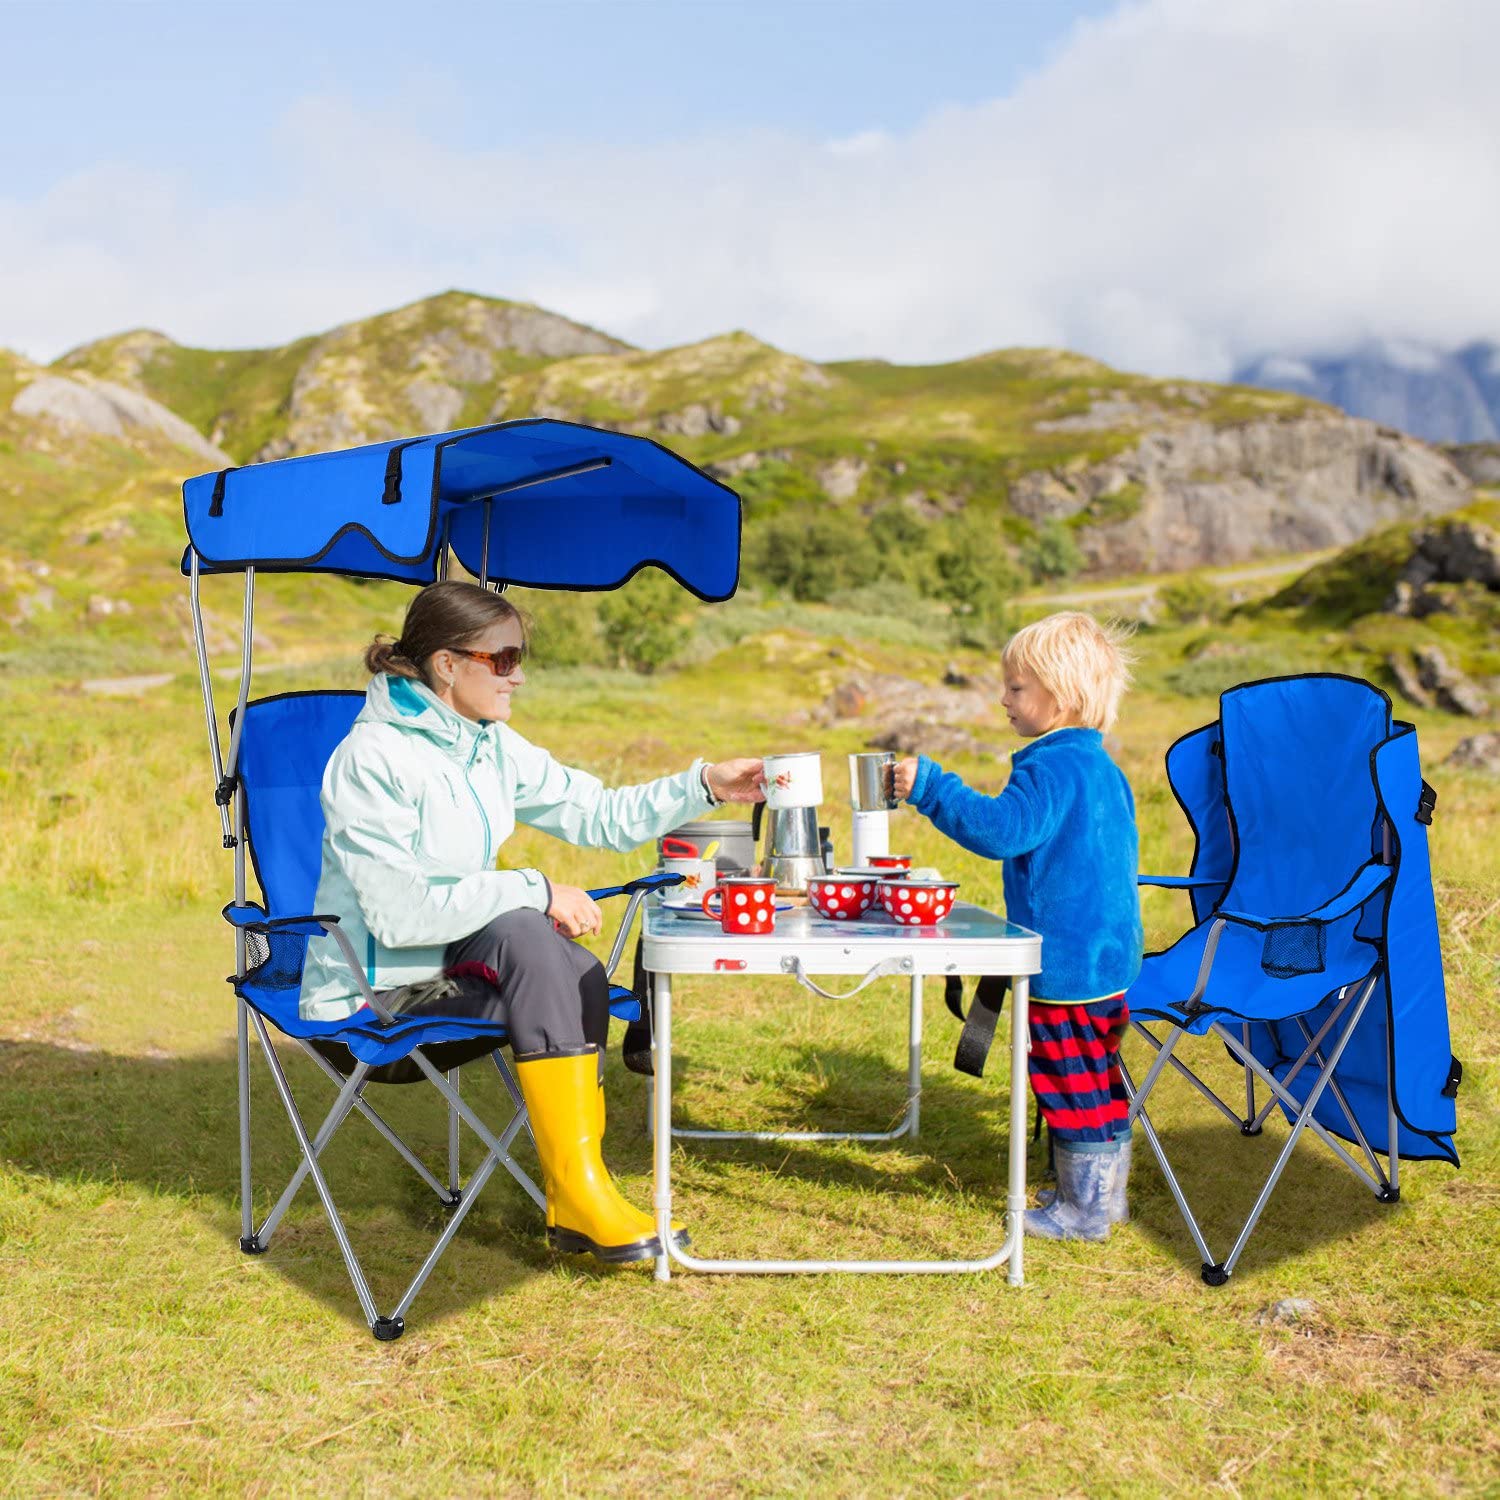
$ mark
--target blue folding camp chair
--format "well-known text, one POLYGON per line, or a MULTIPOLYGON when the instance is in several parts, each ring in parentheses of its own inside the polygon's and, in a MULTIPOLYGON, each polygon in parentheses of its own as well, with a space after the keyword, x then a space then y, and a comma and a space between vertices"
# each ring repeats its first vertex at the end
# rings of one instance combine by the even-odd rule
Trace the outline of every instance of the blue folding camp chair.
MULTIPOLYGON (((234 898, 223 913, 235 929, 241 1167, 241 1249, 262 1254, 303 1183, 311 1176, 373 1334, 384 1341, 401 1337, 407 1311, 494 1169, 503 1165, 543 1210, 545 1197, 509 1153, 527 1118, 519 1089, 497 1048, 506 1040, 503 1027, 467 1019, 394 1016, 372 990, 335 913, 313 913, 323 827, 319 793, 324 767, 365 701, 363 693, 302 691, 250 701, 256 570, 328 573, 423 583, 447 576, 454 556, 486 587, 614 589, 647 564, 656 565, 705 601, 732 596, 738 581, 740 506, 735 493, 652 441, 556 421, 520 421, 205 474, 183 485, 188 544, 184 557, 223 844, 234 856, 234 898), (318 1160, 342 1123, 357 1110, 454 1213, 392 1312, 380 1315, 318 1160), (254 1224, 249 1058, 249 1031, 254 1029, 303 1158, 286 1188, 257 1228, 254 1224), (449 1128, 446 1183, 425 1165, 368 1102, 366 1088, 399 1065, 412 1081, 429 1080, 446 1102, 449 1128), (217 725, 199 582, 205 573, 240 574, 244 581, 240 682, 226 754, 217 725), (307 939, 321 932, 334 937, 367 1004, 353 1016, 335 1024, 303 1021, 298 1002, 307 939), (316 1130, 301 1118, 271 1032, 297 1042, 339 1091, 316 1130), (500 1132, 492 1132, 460 1095, 456 1061, 490 1056, 516 1108, 500 1132), (458 1176, 459 1122, 469 1125, 487 1151, 465 1185, 458 1176), (251 866, 264 900, 247 897, 251 866)), ((650 876, 589 894, 631 897, 606 967, 613 975, 644 894, 681 878, 650 876)), ((640 1006, 633 992, 611 985, 611 1014, 637 1020, 640 1006)))
POLYGON ((1400 1158, 1458 1161, 1452 1142, 1461 1067, 1450 1053, 1446 1000, 1426 836, 1436 798, 1421 776, 1414 727, 1392 719, 1390 698, 1365 681, 1333 674, 1313 674, 1247 683, 1221 695, 1219 720, 1178 739, 1165 758, 1170 784, 1197 837, 1188 877, 1141 876, 1141 884, 1187 889, 1197 924, 1165 952, 1149 955, 1127 997, 1135 1027, 1156 1053, 1138 1088, 1125 1071, 1132 1106, 1202 1259, 1204 1281, 1221 1286, 1233 1272, 1304 1128, 1311 1131, 1385 1203, 1398 1201, 1400 1158), (1278 1107, 1292 1128, 1228 1255, 1218 1261, 1208 1247, 1145 1106, 1169 1063, 1246 1135, 1256 1135, 1278 1107), (1245 1111, 1242 1117, 1175 1054, 1183 1036, 1217 1037, 1245 1072, 1245 1111), (1146 1022, 1166 1023, 1170 1031, 1160 1040, 1146 1022), (1257 1107, 1257 1082, 1271 1095, 1257 1107), (1361 1162, 1340 1141, 1358 1146, 1361 1162))

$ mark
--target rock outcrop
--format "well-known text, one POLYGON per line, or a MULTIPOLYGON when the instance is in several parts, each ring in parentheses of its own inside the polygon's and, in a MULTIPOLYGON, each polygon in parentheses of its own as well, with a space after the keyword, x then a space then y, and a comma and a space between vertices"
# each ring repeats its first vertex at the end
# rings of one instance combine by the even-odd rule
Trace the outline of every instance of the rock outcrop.
POLYGON ((1447 523, 1423 529, 1413 536, 1413 552, 1397 579, 1385 607, 1387 612, 1419 618, 1449 610, 1453 602, 1448 593, 1433 585, 1477 583, 1492 592, 1500 592, 1500 531, 1477 520, 1455 519, 1447 523))
POLYGON ((142 392, 80 372, 70 375, 40 374, 19 389, 10 406, 17 416, 48 421, 68 431, 118 438, 154 433, 198 456, 205 464, 220 468, 232 462, 227 455, 184 420, 142 392))
POLYGON ((1476 770, 1500 776, 1500 732, 1490 731, 1471 736, 1460 741, 1446 758, 1444 764, 1467 770, 1476 770))
POLYGON ((1328 412, 1217 427, 1201 421, 1178 422, 1148 434, 1123 455, 1092 465, 1028 474, 1011 486, 1010 501, 1016 511, 1036 523, 1081 517, 1077 538, 1091 572, 1175 571, 1237 562, 1263 555, 1347 545, 1387 522, 1444 512, 1465 504, 1471 496, 1469 481, 1440 452, 1391 430, 1328 412))

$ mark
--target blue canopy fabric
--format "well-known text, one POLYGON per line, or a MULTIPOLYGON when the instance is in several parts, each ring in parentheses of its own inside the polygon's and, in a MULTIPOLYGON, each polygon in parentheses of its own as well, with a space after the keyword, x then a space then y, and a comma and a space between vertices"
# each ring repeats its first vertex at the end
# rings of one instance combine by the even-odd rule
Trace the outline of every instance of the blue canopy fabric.
MULTIPOLYGON (((1439 1158, 1458 1164, 1452 1142, 1456 1113, 1445 989, 1426 835, 1433 802, 1421 774, 1414 726, 1392 720, 1390 698, 1367 682, 1334 674, 1310 674, 1237 686, 1220 697, 1220 719, 1176 741, 1166 756, 1169 781, 1198 839, 1188 882, 1143 877, 1143 884, 1188 884, 1197 925, 1163 953, 1148 955, 1128 999, 1132 1012, 1202 1033, 1218 1020, 1249 1021, 1252 1052, 1283 1081, 1305 1045, 1296 1016, 1316 1032, 1336 1002, 1338 988, 1363 980, 1379 964, 1380 983, 1333 1074, 1373 1149, 1388 1151, 1387 1069, 1394 1083, 1400 1154, 1410 1159, 1439 1158), (1227 917, 1200 1001, 1183 1009, 1196 984, 1213 918, 1227 917), (1389 860, 1385 857, 1383 828, 1392 832, 1389 860)), ((1332 1133, 1351 1139, 1338 1099, 1328 1090, 1319 1098, 1313 1116, 1332 1133)), ((1316 1077, 1309 1067, 1286 1084, 1302 1100, 1316 1077)))
POLYGON ((591 591, 617 588, 643 566, 655 565, 706 602, 725 600, 735 592, 739 571, 741 508, 736 492, 652 440, 551 419, 526 419, 199 474, 182 485, 188 543, 183 572, 195 550, 206 574, 258 570, 330 573, 424 584, 435 581, 446 530, 458 561, 478 577, 484 552, 485 500, 489 500, 488 579, 528 587, 591 591))

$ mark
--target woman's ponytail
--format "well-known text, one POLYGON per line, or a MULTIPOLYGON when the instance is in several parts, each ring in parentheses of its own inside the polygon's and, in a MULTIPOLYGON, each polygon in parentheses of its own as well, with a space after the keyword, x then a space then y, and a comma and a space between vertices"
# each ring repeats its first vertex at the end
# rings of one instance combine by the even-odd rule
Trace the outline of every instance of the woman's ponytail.
POLYGON ((382 673, 411 679, 422 680, 422 674, 417 664, 404 654, 401 641, 384 634, 378 634, 364 652, 364 666, 372 675, 382 673))

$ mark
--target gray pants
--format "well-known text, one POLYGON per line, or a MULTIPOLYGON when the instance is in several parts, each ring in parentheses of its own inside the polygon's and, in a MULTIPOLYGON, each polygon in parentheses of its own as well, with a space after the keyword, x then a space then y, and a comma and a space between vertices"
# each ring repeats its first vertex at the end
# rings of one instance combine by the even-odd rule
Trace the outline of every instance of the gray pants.
MULTIPOLYGON (((515 1056, 576 1051, 592 1045, 601 1049, 607 1044, 609 1017, 609 981, 602 964, 587 949, 557 932, 550 919, 533 909, 505 912, 471 935, 447 946, 444 971, 454 979, 451 986, 418 985, 382 995, 404 1017, 428 1014, 498 1022, 507 1028, 509 1043, 515 1056)), ((486 1055, 495 1048, 492 1040, 482 1039, 433 1043, 422 1050, 436 1068, 445 1071, 486 1055)), ((371 1081, 395 1083, 415 1082, 423 1075, 409 1057, 372 1070, 371 1081)), ((313 1043, 347 1076, 353 1061, 343 1044, 313 1043)))

